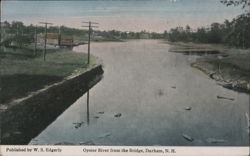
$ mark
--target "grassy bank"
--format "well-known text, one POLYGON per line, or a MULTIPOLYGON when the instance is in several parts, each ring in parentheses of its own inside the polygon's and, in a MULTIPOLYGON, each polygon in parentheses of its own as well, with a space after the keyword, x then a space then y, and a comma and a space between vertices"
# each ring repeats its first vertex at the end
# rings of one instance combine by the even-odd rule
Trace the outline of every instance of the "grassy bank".
POLYGON ((72 74, 76 69, 83 68, 87 68, 87 55, 79 53, 72 52, 71 50, 61 49, 52 49, 48 50, 46 57, 46 61, 43 61, 42 50, 38 51, 35 57, 32 49, 26 48, 20 49, 8 49, 0 53, 0 90, 0 104, 9 103, 11 100, 23 97, 27 95, 31 92, 41 89, 45 86, 59 81, 72 74))
POLYGON ((241 92, 250 93, 250 49, 245 50, 227 47, 222 45, 205 44, 185 43, 180 42, 172 44, 170 51, 180 53, 191 55, 197 55, 202 56, 195 61, 197 62, 192 63, 191 66, 198 69, 202 71, 206 74, 211 78, 215 80, 221 85, 227 88, 235 90, 241 92))

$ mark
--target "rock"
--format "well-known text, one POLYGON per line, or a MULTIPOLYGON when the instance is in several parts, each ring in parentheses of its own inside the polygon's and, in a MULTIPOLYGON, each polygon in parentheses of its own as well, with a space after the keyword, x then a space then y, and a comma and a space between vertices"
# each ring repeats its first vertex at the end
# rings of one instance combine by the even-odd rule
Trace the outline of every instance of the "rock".
POLYGON ((6 105, 2 105, 1 103, 0 107, 0 110, 7 110, 8 107, 6 105))
POLYGON ((122 114, 120 113, 118 113, 114 115, 114 117, 118 117, 117 118, 122 116, 122 114))
POLYGON ((110 134, 112 133, 106 133, 102 135, 97 138, 104 138, 112 135, 110 134))
POLYGON ((195 140, 190 136, 186 134, 182 134, 182 135, 186 140, 191 142, 195 140))
POLYGON ((186 108, 184 109, 189 111, 193 108, 191 107, 185 107, 186 108))
POLYGON ((78 123, 72 123, 74 124, 76 129, 77 129, 82 126, 84 122, 80 122, 78 123))
POLYGON ((221 96, 217 96, 217 99, 224 99, 234 101, 234 98, 230 98, 221 96))
POLYGON ((208 138, 207 141, 209 143, 224 143, 227 142, 223 139, 218 139, 212 138, 208 138))
POLYGON ((158 96, 163 96, 164 94, 163 90, 161 89, 159 89, 158 92, 158 96))
POLYGON ((219 81, 220 80, 220 76, 216 73, 213 73, 209 74, 209 77, 212 79, 219 81))

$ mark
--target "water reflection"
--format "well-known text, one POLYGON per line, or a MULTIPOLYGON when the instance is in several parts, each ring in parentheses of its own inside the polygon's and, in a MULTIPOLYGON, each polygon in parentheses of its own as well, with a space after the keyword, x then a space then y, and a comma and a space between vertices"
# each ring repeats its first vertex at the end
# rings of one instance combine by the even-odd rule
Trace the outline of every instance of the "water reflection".
MULTIPOLYGON (((68 109, 52 124, 45 129, 37 138, 37 144, 54 144, 58 142, 68 142, 76 144, 90 142, 96 145, 161 145, 190 145, 210 146, 219 145, 249 145, 246 129, 246 121, 241 119, 240 125, 239 120, 249 107, 249 96, 245 94, 235 92, 224 88, 218 85, 202 73, 190 67, 190 65, 198 56, 191 56, 167 52, 170 46, 162 43, 156 40, 138 40, 118 43, 94 43, 92 54, 99 57, 103 60, 105 74, 104 78, 98 85, 91 89, 91 102, 89 92, 78 100, 68 109), (77 129, 72 128, 72 122, 80 122, 85 121, 85 126, 82 126, 77 129), (232 101, 217 98, 217 95, 236 98, 232 101), (193 141, 187 140, 188 136, 195 139, 193 141), (212 143, 219 140, 222 143, 212 143), (245 135, 240 138, 239 134, 245 135), (192 108, 190 111, 185 108, 192 108)), ((84 51, 85 46, 79 47, 79 52, 84 51)))
POLYGON ((89 107, 89 91, 88 89, 87 96, 87 122, 88 126, 90 122, 90 118, 89 107))

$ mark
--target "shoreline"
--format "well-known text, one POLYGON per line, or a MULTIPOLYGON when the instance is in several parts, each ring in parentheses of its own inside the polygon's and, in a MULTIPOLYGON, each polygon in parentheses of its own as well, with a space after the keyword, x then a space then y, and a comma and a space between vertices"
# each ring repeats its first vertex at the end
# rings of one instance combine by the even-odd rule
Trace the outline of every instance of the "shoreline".
POLYGON ((250 68, 249 64, 250 60, 250 49, 240 49, 232 48, 222 45, 205 44, 187 43, 178 42, 174 43, 170 42, 165 42, 171 45, 170 52, 181 53, 187 55, 199 55, 200 57, 195 62, 191 63, 191 67, 197 69, 201 71, 215 81, 220 85, 226 88, 239 92, 250 94, 250 68))
POLYGON ((203 61, 197 61, 193 63, 190 66, 197 69, 201 71, 211 78, 219 83, 216 83, 228 89, 234 90, 234 91, 246 93, 250 94, 250 76, 246 74, 240 69, 234 66, 229 64, 225 66, 230 66, 228 67, 216 67, 216 63, 203 61), (232 74, 231 74, 229 73, 233 71, 236 73, 232 74))
POLYGON ((0 109, 0 127, 1 131, 0 138, 1 144, 11 145, 22 145, 27 144, 51 123, 70 106, 80 97, 97 84, 103 77, 104 72, 101 64, 97 64, 88 68, 87 70, 79 71, 77 73, 73 73, 60 82, 54 83, 41 89, 31 93, 28 96, 14 100, 7 104, 0 106, 4 109, 0 109))
POLYGON ((46 57, 46 61, 42 61, 42 53, 40 49, 36 56, 33 55, 33 51, 28 49, 21 48, 13 52, 9 50, 5 52, 1 60, 0 67, 1 65, 0 96, 0 140, 1 144, 27 144, 30 140, 36 136, 80 97, 84 94, 101 80, 104 72, 100 61, 95 56, 91 55, 91 62, 88 66, 86 63, 87 54, 72 53, 72 51, 65 49, 49 49, 46 57))

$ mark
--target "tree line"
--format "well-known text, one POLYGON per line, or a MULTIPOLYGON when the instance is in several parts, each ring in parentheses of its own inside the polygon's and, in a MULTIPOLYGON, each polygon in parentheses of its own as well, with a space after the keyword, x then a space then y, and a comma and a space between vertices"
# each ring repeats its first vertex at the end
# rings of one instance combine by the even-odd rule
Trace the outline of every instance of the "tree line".
MULTIPOLYGON (((11 22, 5 21, 1 23, 1 45, 9 46, 12 41, 13 43, 13 41, 18 44, 28 44, 34 42, 35 38, 35 33, 40 34, 45 32, 45 30, 44 26, 36 26, 32 24, 28 25, 29 26, 24 25, 24 23, 20 21, 13 21, 11 22)), ((114 30, 104 31, 97 30, 93 30, 92 35, 92 39, 95 40, 105 40, 115 41, 127 39, 156 39, 163 38, 163 34, 161 33, 149 32, 146 31, 136 32, 129 31, 129 32, 114 30)), ((78 39, 83 40, 87 40, 88 36, 88 30, 79 29, 75 28, 71 28, 64 26, 51 26, 47 28, 47 32, 50 33, 59 33, 59 30, 61 35, 70 36, 72 36, 78 39)))
MULTIPOLYGON (((28 25, 29 26, 24 25, 24 23, 20 21, 13 21, 11 22, 5 21, 1 23, 1 44, 3 44, 6 46, 7 46, 13 41, 19 44, 28 44, 34 42, 35 38, 35 33, 39 34, 45 32, 45 30, 44 26, 36 26, 32 24, 28 25)), ((49 26, 47 30, 48 33, 59 33, 60 30, 61 34, 62 35, 79 36, 87 34, 87 31, 74 28, 70 28, 65 26, 59 26, 61 27, 55 26, 49 26)))
POLYGON ((225 20, 224 23, 213 23, 208 27, 200 27, 195 30, 191 29, 188 25, 185 28, 181 27, 172 28, 169 32, 165 31, 164 36, 164 37, 170 41, 174 42, 179 41, 186 42, 207 43, 221 44, 225 44, 231 46, 239 47, 244 48, 249 48, 250 46, 250 13, 246 13, 248 14, 243 14, 235 18, 231 21, 225 20))
MULTIPOLYGON (((192 29, 188 24, 186 27, 178 27, 170 29, 170 31, 165 31, 164 33, 146 32, 148 31, 135 32, 129 31, 129 32, 113 30, 107 31, 101 31, 97 30, 93 32, 93 39, 97 36, 103 40, 111 40, 111 41, 127 39, 166 39, 173 42, 181 41, 184 42, 209 43, 222 44, 243 48, 250 48, 250 10, 247 10, 246 13, 242 14, 230 21, 225 19, 224 23, 213 23, 207 27, 200 27, 196 29, 192 29)), ((37 34, 44 33, 44 26, 37 26, 32 25, 26 26, 20 21, 14 21, 10 23, 6 21, 1 24, 1 44, 8 45, 10 44, 10 41, 15 41, 20 44, 26 43, 30 43, 34 42, 34 38, 35 30, 36 29, 37 34)), ((77 37, 81 39, 85 36, 87 39, 88 32, 87 30, 65 27, 67 26, 61 26, 60 31, 62 35, 66 35, 73 36, 77 37)), ((228 6, 232 5, 237 6, 242 6, 243 9, 250 9, 250 0, 221 0, 221 4, 222 3, 228 6)), ((59 33, 59 27, 55 26, 49 26, 48 29, 48 33, 59 33)))
POLYGON ((188 25, 185 28, 181 27, 172 28, 169 32, 165 31, 164 34, 164 38, 168 40, 173 42, 180 41, 185 42, 208 43, 219 44, 223 44, 236 47, 245 48, 250 48, 250 11, 248 10, 250 6, 250 0, 221 0, 222 3, 228 6, 232 5, 237 6, 241 5, 243 9, 246 9, 246 13, 244 13, 235 18, 231 21, 225 20, 224 23, 213 23, 208 27, 200 27, 195 30, 193 29, 188 25))

